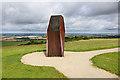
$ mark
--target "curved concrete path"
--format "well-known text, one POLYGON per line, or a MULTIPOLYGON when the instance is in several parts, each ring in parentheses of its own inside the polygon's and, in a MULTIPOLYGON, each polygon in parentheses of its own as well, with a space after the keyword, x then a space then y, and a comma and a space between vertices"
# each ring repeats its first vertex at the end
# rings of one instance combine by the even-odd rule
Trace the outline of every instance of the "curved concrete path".
POLYGON ((119 77, 114 74, 112 74, 106 71, 93 66, 92 67, 92 63, 90 61, 91 58, 96 55, 110 52, 117 52, 118 50, 118 48, 113 48, 115 49, 110 49, 98 50, 94 51, 80 52, 73 52, 65 51, 65 56, 63 57, 45 57, 44 53, 42 52, 36 52, 24 55, 21 59, 21 62, 25 64, 36 66, 52 66, 59 70, 61 72, 66 76, 69 78, 117 78, 119 77))

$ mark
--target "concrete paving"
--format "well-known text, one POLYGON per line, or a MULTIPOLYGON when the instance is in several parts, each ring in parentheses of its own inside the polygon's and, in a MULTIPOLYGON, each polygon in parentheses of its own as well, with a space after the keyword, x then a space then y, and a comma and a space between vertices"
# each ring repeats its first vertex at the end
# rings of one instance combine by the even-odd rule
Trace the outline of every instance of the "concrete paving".
POLYGON ((109 49, 97 50, 93 51, 81 52, 75 52, 65 51, 64 54, 66 56, 62 57, 45 57, 44 53, 42 52, 36 52, 24 55, 21 59, 21 61, 22 63, 34 66, 52 66, 54 67, 61 72, 66 76, 69 78, 118 78, 118 76, 114 74, 112 74, 104 70, 98 68, 94 66, 92 66, 92 64, 90 60, 90 59, 96 55, 97 55, 110 52, 117 52, 118 50, 118 48, 112 48, 114 49, 109 49))

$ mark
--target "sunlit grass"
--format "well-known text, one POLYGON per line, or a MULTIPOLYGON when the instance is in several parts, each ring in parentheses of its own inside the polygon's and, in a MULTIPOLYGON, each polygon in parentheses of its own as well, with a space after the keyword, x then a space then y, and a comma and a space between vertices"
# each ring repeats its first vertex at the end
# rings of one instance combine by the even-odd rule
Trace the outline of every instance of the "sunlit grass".
POLYGON ((94 50, 105 49, 118 47, 118 39, 94 39, 92 40, 83 40, 70 42, 66 42, 65 45, 65 50, 68 51, 79 51, 77 52, 82 51, 89 51, 94 50))
POLYGON ((91 60, 93 63, 93 65, 105 70, 115 74, 120 75, 120 73, 118 71, 118 52, 110 52, 112 53, 107 53, 98 55, 92 58, 91 60))
POLYGON ((28 46, 17 46, 7 47, 3 47, 2 58, 2 73, 3 73, 2 77, 5 78, 66 78, 66 76, 65 76, 54 68, 55 67, 43 66, 39 67, 35 66, 31 66, 23 64, 20 61, 21 57, 26 54, 32 52, 45 50, 45 45, 30 45, 28 46))

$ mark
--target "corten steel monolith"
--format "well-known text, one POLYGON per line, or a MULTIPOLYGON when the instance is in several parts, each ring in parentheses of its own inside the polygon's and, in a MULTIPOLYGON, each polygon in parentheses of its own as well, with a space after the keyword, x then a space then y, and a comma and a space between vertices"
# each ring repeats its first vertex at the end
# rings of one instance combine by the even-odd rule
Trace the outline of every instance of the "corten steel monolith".
POLYGON ((54 15, 52 16, 51 16, 48 27, 47 32, 47 47, 46 56, 51 57, 56 57, 54 56, 59 57, 65 56, 64 55, 64 47, 65 33, 64 20, 62 16, 60 15, 54 15))

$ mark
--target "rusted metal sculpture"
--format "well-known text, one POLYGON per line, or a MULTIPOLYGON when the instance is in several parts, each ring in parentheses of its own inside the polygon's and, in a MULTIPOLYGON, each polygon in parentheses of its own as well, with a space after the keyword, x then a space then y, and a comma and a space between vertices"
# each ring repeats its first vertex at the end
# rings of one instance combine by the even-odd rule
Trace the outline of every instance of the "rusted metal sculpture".
POLYGON ((56 57, 54 56, 59 57, 63 57, 64 55, 64 46, 65 34, 64 19, 61 15, 55 15, 51 16, 48 27, 47 32, 47 47, 46 56, 51 57, 56 57))

